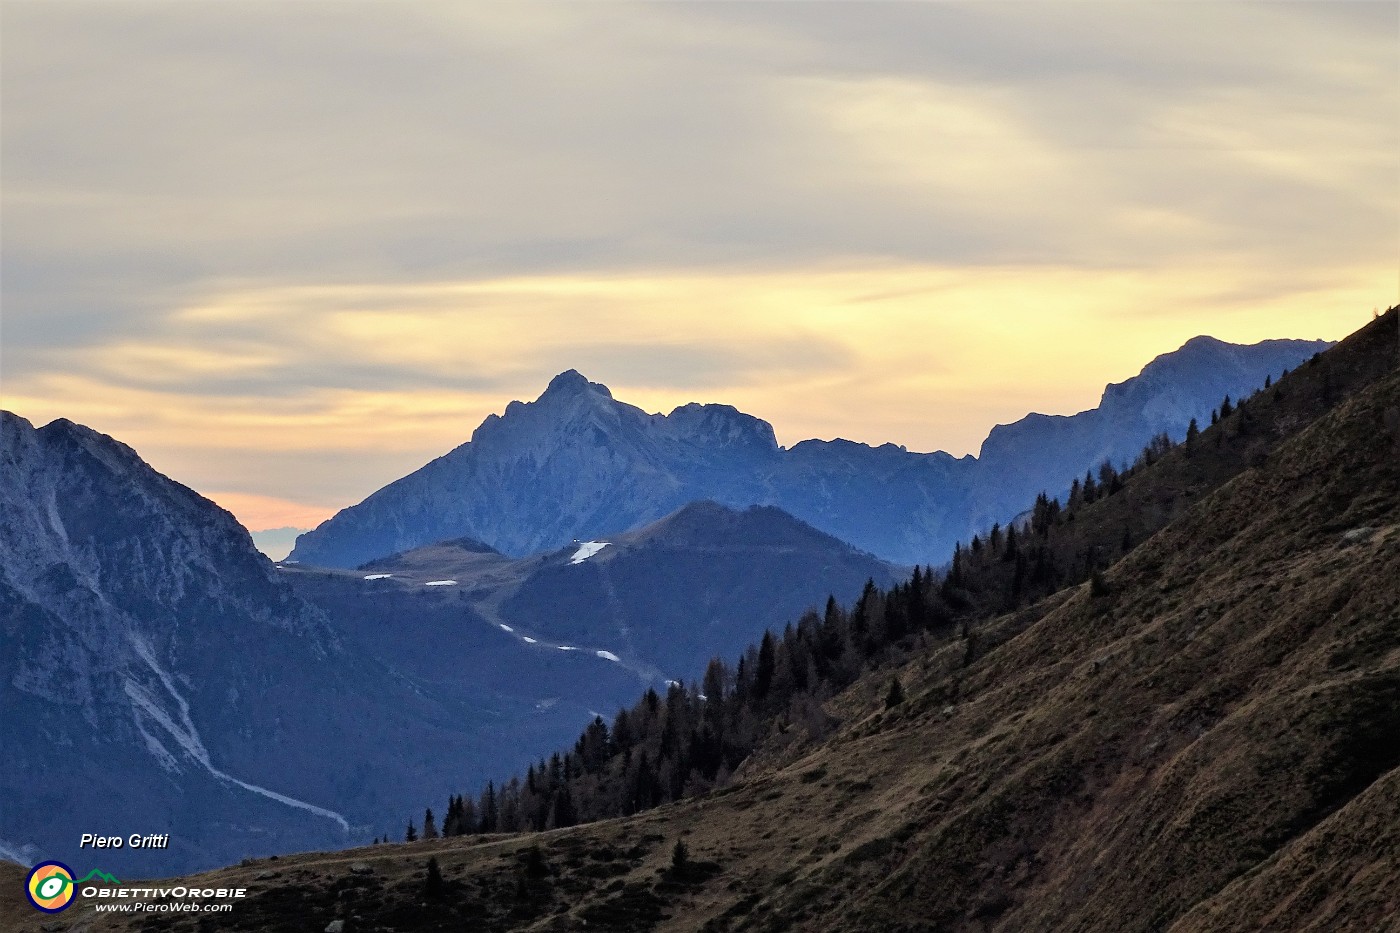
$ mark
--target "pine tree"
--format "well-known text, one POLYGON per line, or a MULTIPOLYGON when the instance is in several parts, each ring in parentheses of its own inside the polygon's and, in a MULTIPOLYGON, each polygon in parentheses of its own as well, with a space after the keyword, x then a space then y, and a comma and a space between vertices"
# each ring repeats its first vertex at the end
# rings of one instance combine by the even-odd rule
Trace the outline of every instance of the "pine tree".
POLYGON ((1198 437, 1200 432, 1195 418, 1193 416, 1188 426, 1186 434, 1186 443, 1190 446, 1198 437))
POLYGON ((576 812, 568 784, 563 784, 554 795, 549 823, 552 828, 564 828, 576 825, 578 821, 576 812))
POLYGON ((892 677, 889 686, 885 699, 885 708, 890 709, 903 703, 905 699, 904 691, 898 677, 892 677))
POLYGON ((671 871, 675 876, 683 875, 690 866, 689 852, 688 848, 683 839, 678 838, 672 851, 671 871))
POLYGON ((1008 526, 1006 534, 1006 546, 1004 554, 1004 559, 1009 561, 1015 559, 1018 554, 1018 539, 1016 527, 1014 524, 1008 526))
MULTIPOLYGON (((760 698, 765 697, 771 684, 775 667, 775 645, 771 632, 765 630, 760 646, 754 684, 755 693, 760 698)), ((868 586, 873 587, 873 580, 868 586)))
POLYGON ((525 873, 527 877, 535 879, 543 878, 549 876, 549 869, 543 857, 542 851, 538 845, 532 845, 526 849, 524 867, 525 873))
POLYGON ((1092 571, 1090 578, 1090 596, 1093 598, 1100 598, 1108 595, 1110 591, 1105 578, 1100 570, 1096 569, 1092 571))
POLYGON ((488 785, 483 792, 479 809, 480 829, 481 833, 493 833, 497 831, 498 825, 498 814, 496 793, 493 782, 488 781, 488 785))
POLYGON ((405 842, 411 843, 417 841, 418 835, 414 825, 411 820, 407 825, 405 833, 405 842))
POLYGON ((427 868, 423 891, 425 898, 435 900, 441 897, 445 892, 445 883, 437 860, 434 855, 427 861, 427 868))
POLYGON ((424 839, 433 839, 438 838, 438 832, 432 810, 428 808, 425 813, 422 835, 424 839))

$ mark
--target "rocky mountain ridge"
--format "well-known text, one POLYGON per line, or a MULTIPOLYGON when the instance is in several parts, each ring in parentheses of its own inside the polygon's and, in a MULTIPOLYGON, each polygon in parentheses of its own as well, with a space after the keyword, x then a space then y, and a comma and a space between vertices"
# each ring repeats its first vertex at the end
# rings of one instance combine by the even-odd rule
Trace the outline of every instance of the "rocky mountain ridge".
MULTIPOLYGON (((1394 928, 1400 879, 1400 756, 1393 741, 1400 684, 1400 309, 1380 320, 1127 480, 1121 489, 1054 521, 1089 540, 1130 527, 1170 496, 1173 520, 1093 579, 944 639, 919 642, 827 703, 838 729, 805 742, 796 727, 777 728, 732 786, 627 818, 535 834, 456 837, 291 858, 247 905, 236 928, 291 931, 340 920, 346 928, 671 931, 1018 930, 1382 930, 1394 928)), ((200 883, 239 883, 268 868, 265 863, 202 875, 200 883)), ((131 921, 111 915, 103 928, 132 928, 131 921)))
POLYGON ((896 564, 942 563, 957 540, 1015 515, 1040 491, 1062 492, 1087 466, 1129 460, 1155 435, 1164 431, 1179 440, 1192 417, 1203 421, 1224 396, 1247 392, 1326 347, 1326 342, 1279 340, 1243 347, 1201 336, 1151 362, 1138 377, 1106 388, 1099 407, 1073 416, 1032 415, 992 431, 977 458, 908 451, 891 443, 877 447, 837 439, 779 447, 770 424, 725 405, 686 404, 663 416, 615 400, 608 389, 571 370, 556 377, 536 402, 510 402, 502 415, 490 415, 464 444, 299 537, 290 558, 309 564, 350 568, 381 556, 449 538, 473 537, 516 557, 560 546, 572 539, 614 535, 656 520, 688 502, 707 498, 729 506, 774 505, 817 528, 896 564))
POLYGON ((145 873, 221 863, 247 855, 311 846, 344 846, 377 830, 404 786, 434 787, 434 761, 454 760, 463 768, 472 756, 460 722, 470 709, 424 693, 369 658, 348 649, 320 611, 296 596, 229 513, 150 468, 128 446, 64 419, 38 429, 7 411, 0 417, 0 635, 0 705, 5 709, 0 777, 0 845, 13 856, 77 858, 80 834, 169 833, 169 849, 114 850, 103 864, 112 872, 145 873), (371 772, 366 769, 390 736, 407 746, 371 772))
POLYGON ((772 509, 740 514, 703 503, 573 562, 573 547, 521 563, 469 540, 397 557, 383 573, 323 574, 269 563, 229 512, 151 469, 127 445, 63 419, 37 429, 18 415, 0 413, 0 697, 5 710, 0 780, 0 802, 0 857, 87 860, 77 849, 80 832, 170 834, 170 850, 114 850, 99 867, 128 878, 220 864, 252 855, 355 844, 397 826, 404 799, 437 798, 458 783, 512 771, 571 737, 598 711, 609 713, 647 684, 696 675, 711 652, 754 639, 764 627, 825 599, 832 585, 846 598, 872 576, 887 579, 889 567, 772 509))

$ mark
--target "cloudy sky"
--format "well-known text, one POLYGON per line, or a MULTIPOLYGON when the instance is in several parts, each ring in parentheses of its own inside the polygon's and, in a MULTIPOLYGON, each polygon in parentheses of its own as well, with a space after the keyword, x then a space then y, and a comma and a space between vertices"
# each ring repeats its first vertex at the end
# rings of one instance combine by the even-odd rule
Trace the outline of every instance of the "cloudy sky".
POLYGON ((1102 388, 1199 332, 1230 339, 1341 337, 1396 300, 1400 272, 1400 4, 1388 2, 932 3, 81 3, 3 1, 0 404, 38 423, 66 416, 126 440, 161 470, 230 507, 249 527, 308 526, 466 439, 477 422, 572 366, 650 411, 694 400, 728 402, 773 422, 784 444, 815 435, 974 453, 989 427, 1035 410, 1070 413, 1094 405, 1102 388))

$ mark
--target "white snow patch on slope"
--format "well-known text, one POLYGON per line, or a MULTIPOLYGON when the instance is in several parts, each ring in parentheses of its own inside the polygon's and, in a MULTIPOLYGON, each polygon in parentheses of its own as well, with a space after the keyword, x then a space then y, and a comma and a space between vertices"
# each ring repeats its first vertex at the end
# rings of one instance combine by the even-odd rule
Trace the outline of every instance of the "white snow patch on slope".
POLYGON ((579 650, 574 646, 562 645, 558 645, 556 649, 563 651, 572 651, 579 650))
POLYGON ((615 662, 620 662, 621 659, 613 653, 605 650, 596 651, 596 656, 603 659, 615 662))
POLYGON ((438 586, 457 585, 457 580, 438 580, 436 581, 430 581, 423 584, 426 586, 438 586))
POLYGON ((392 577, 392 573, 381 573, 379 574, 374 574, 366 575, 362 578, 365 580, 374 580, 390 578, 392 577))
MULTIPOLYGON (((196 761, 215 777, 291 807, 298 808, 337 822, 345 832, 349 832, 349 822, 340 814, 241 780, 213 766, 211 758, 190 718, 188 703, 174 686, 173 678, 159 666, 151 649, 142 639, 133 634, 130 639, 136 653, 151 669, 179 709, 179 724, 164 710, 145 687, 130 679, 124 680, 124 690, 133 704, 134 711, 145 714, 158 724, 196 761)), ((137 715, 137 724, 148 741, 148 748, 154 753, 152 742, 173 760, 173 756, 164 746, 147 733, 137 715)), ((156 753, 163 767, 167 763, 156 753)))
POLYGON ((609 544, 609 542, 588 541, 581 544, 572 557, 570 561, 571 564, 579 564, 596 554, 609 544))
POLYGON ((532 644, 537 644, 537 640, 528 636, 522 636, 522 640, 527 643, 532 644))
POLYGON ((507 632, 514 632, 513 628, 505 624, 499 624, 500 629, 507 632))

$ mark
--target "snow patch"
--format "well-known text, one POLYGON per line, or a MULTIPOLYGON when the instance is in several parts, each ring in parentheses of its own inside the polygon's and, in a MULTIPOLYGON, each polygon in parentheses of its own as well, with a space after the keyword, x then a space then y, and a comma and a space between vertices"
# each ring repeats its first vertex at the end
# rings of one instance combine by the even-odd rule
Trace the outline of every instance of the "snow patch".
POLYGON ((362 578, 365 580, 374 580, 390 578, 392 577, 392 573, 381 573, 379 574, 374 574, 366 575, 362 578))
POLYGON ((621 659, 613 653, 605 650, 600 650, 595 652, 597 657, 614 662, 620 663, 621 659))
POLYGON ((575 651, 580 649, 573 646, 563 645, 558 645, 556 649, 563 651, 575 651))
POLYGON ((426 586, 438 586, 457 585, 457 580, 438 580, 436 581, 430 581, 423 584, 426 586))
POLYGON ((537 644, 537 640, 528 636, 522 636, 522 640, 527 643, 532 644, 537 644))
POLYGON ((596 554, 609 544, 609 542, 588 541, 581 544, 572 557, 570 561, 571 564, 579 564, 596 554))
POLYGON ((505 624, 499 624, 500 629, 507 632, 514 632, 513 628, 505 624))

